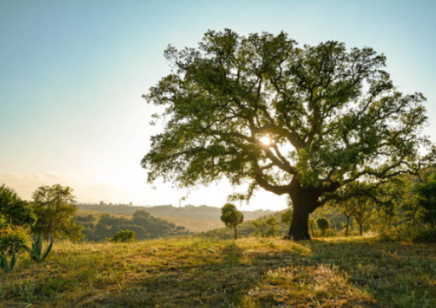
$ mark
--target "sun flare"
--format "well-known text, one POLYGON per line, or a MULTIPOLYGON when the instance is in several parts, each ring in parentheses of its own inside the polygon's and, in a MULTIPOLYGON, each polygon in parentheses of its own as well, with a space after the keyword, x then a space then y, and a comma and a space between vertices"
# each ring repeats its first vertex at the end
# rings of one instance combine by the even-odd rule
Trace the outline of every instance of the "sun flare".
POLYGON ((272 142, 270 137, 268 136, 264 136, 260 138, 260 141, 266 146, 270 146, 272 142))

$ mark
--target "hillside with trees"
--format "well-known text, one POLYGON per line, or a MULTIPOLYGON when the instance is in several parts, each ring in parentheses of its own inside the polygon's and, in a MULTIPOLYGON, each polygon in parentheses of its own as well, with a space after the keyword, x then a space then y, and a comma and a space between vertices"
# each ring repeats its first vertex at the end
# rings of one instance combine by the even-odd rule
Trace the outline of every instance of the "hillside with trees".
POLYGON ((127 230, 135 232, 138 240, 152 239, 172 236, 189 234, 190 232, 183 227, 159 218, 154 217, 147 212, 142 210, 134 211, 132 218, 117 217, 105 213, 97 217, 93 215, 79 216, 76 219, 76 224, 83 227, 82 233, 85 241, 103 241, 111 238, 120 231, 127 230))
MULTIPOLYGON (((79 209, 106 213, 127 214, 132 214, 138 210, 144 210, 155 216, 166 216, 185 217, 201 219, 216 220, 220 220, 221 210, 218 208, 205 205, 197 206, 188 205, 181 207, 175 207, 171 205, 151 206, 136 206, 132 204, 108 204, 101 202, 98 204, 77 204, 79 209)), ((258 210, 256 211, 241 211, 243 214, 246 220, 254 219, 263 216, 272 214, 274 211, 266 210, 258 210)))

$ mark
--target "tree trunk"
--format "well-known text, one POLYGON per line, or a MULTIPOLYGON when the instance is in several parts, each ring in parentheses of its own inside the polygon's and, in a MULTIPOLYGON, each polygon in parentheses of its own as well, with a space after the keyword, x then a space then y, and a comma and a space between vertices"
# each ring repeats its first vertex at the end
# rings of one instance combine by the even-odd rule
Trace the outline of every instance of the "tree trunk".
POLYGON ((290 192, 289 194, 291 198, 293 207, 293 214, 291 226, 287 238, 295 240, 310 240, 308 225, 309 214, 315 210, 317 206, 317 202, 318 198, 322 195, 322 188, 312 186, 304 187, 301 186, 299 180, 294 178, 291 182, 290 192))
POLYGON ((292 221, 288 236, 290 238, 294 240, 309 240, 310 236, 308 230, 308 225, 309 211, 303 206, 295 206, 294 204, 294 207, 292 221))
POLYGON ((237 238, 237 228, 235 225, 234 230, 234 235, 236 241, 237 238))
POLYGON ((363 224, 360 224, 359 227, 359 233, 361 237, 363 234, 363 224))
POLYGON ((350 218, 350 216, 346 216, 347 220, 347 222, 345 231, 345 235, 348 236, 349 234, 350 218))

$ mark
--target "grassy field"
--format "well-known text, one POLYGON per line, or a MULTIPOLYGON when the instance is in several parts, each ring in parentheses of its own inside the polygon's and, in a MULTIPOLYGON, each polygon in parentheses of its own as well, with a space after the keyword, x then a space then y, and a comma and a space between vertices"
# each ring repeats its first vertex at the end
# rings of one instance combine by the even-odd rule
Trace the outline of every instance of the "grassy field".
POLYGON ((225 227, 224 223, 219 220, 213 220, 193 218, 186 217, 168 216, 155 216, 155 217, 163 219, 173 223, 178 226, 182 226, 190 231, 195 232, 205 232, 219 228, 225 227))
MULTIPOLYGON (((193 218, 186 217, 168 216, 155 216, 155 217, 163 219, 173 223, 177 226, 182 226, 192 232, 204 232, 216 229, 225 227, 223 223, 219 220, 213 220, 193 218)), ((83 216, 92 215, 98 218, 103 214, 108 214, 112 216, 118 217, 122 217, 127 219, 131 219, 134 215, 126 214, 118 214, 98 212, 94 211, 82 210, 78 210, 77 213, 78 216, 83 216)))
POLYGON ((147 241, 131 244, 83 244, 57 243, 52 253, 44 263, 36 264, 24 259, 19 259, 16 270, 11 274, 0 273, 0 306, 5 307, 405 307, 436 307, 436 245, 414 245, 380 241, 374 238, 335 238, 296 243, 279 239, 261 239, 251 238, 234 241, 186 238, 175 239, 147 241))

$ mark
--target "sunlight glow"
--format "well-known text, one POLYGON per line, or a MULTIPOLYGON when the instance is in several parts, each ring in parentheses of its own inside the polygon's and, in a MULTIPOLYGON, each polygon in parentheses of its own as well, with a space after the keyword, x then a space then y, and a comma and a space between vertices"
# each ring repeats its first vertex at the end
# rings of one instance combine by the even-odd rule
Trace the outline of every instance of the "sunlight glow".
POLYGON ((266 146, 270 146, 272 143, 272 141, 270 137, 268 136, 264 136, 260 138, 260 141, 266 146))

